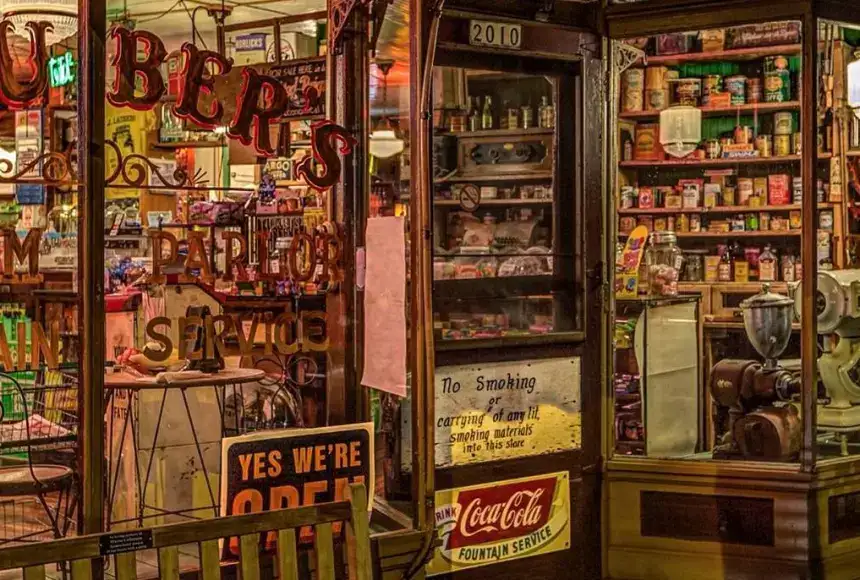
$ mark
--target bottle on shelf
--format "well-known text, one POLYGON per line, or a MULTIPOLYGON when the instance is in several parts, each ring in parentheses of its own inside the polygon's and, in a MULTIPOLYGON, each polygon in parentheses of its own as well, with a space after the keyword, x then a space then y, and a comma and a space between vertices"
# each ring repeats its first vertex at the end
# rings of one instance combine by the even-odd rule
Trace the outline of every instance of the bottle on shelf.
POLYGON ((494 128, 492 105, 492 97, 488 95, 484 99, 484 104, 482 114, 482 119, 481 128, 485 130, 489 130, 494 128))
POLYGON ((477 131, 481 129, 482 124, 482 120, 480 108, 480 101, 479 97, 470 97, 471 107, 469 114, 468 121, 469 131, 477 131))
POLYGON ((541 105, 539 109, 539 126, 542 128, 554 128, 555 120, 555 113, 554 106, 549 103, 549 96, 541 96, 541 105))
POLYGON ((734 282, 745 283, 749 281, 749 265, 744 252, 739 243, 736 240, 732 245, 731 250, 733 277, 734 282))
POLYGON ((500 127, 504 129, 516 129, 519 125, 519 109, 510 105, 509 101, 506 101, 504 107, 505 114, 502 119, 505 119, 505 125, 500 127))
POLYGON ((769 282, 776 281, 776 277, 777 261, 770 244, 767 244, 759 257, 759 280, 763 282, 769 282))
POLYGON ((534 127, 534 112, 529 102, 521 107, 521 124, 523 129, 529 129, 534 127))
POLYGON ((718 268, 718 281, 723 282, 730 282, 733 280, 732 263, 730 247, 728 243, 726 243, 722 251, 721 258, 718 268))

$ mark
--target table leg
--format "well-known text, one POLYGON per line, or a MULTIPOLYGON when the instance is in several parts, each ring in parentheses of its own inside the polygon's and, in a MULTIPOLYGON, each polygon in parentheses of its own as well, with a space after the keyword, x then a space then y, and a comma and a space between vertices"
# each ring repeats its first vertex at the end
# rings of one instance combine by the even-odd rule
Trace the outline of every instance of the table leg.
POLYGON ((188 418, 191 431, 198 457, 200 461, 206 485, 212 504, 214 516, 218 518, 218 508, 212 488, 202 449, 196 432, 196 428, 193 419, 192 413, 188 403, 186 389, 181 387, 180 391, 188 418))
MULTIPOLYGON (((150 452, 150 456, 144 477, 142 486, 142 490, 145 490, 148 484, 155 456, 157 443, 159 435, 167 397, 168 397, 168 389, 164 388, 163 393, 152 441, 150 452)), ((142 527, 143 525, 143 518, 145 510, 145 493, 141 493, 139 497, 139 520, 142 527)))

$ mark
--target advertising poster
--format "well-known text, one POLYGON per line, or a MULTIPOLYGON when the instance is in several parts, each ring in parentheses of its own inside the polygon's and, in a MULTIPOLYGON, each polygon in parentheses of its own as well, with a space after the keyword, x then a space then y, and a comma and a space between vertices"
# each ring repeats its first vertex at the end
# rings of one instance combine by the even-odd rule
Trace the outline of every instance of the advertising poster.
POLYGON ((438 534, 442 542, 426 569, 428 576, 442 574, 565 550, 570 547, 570 488, 568 471, 441 491, 435 493, 435 520, 438 534))
MULTIPOLYGON (((226 516, 260 512, 344 500, 349 483, 364 482, 369 491, 368 506, 373 503, 373 422, 339 426, 262 432, 224 439, 222 445, 221 502, 221 515, 226 516)), ((224 542, 224 557, 238 556, 238 544, 235 538, 229 542, 224 542)), ((299 530, 299 543, 312 543, 312 528, 299 530)), ((342 523, 338 522, 332 526, 336 535, 342 531, 342 523)), ((268 547, 272 547, 273 537, 267 540, 268 547)))
POLYGON ((439 367, 436 372, 435 401, 435 462, 441 467, 544 454, 578 448, 581 443, 581 366, 579 357, 563 358, 439 367))

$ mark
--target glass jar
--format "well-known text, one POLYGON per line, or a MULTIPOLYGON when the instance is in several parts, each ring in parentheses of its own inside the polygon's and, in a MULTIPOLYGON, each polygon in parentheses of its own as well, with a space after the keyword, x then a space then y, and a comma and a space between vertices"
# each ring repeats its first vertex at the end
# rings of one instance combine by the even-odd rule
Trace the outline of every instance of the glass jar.
POLYGON ((649 295, 656 296, 678 296, 678 283, 680 271, 683 261, 683 251, 676 245, 677 239, 675 232, 671 231, 652 232, 649 237, 649 245, 645 253, 645 261, 647 266, 649 295))
POLYGON ((693 250, 684 252, 683 257, 684 261, 683 280, 689 282, 700 282, 704 281, 704 266, 705 256, 709 253, 705 250, 693 250))

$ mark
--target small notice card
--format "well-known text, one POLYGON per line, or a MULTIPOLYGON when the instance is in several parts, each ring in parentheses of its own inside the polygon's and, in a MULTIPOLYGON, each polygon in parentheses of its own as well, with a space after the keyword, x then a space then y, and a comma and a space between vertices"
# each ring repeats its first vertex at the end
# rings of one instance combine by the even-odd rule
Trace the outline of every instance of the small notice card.
POLYGON ((365 332, 364 371, 362 385, 388 392, 401 397, 406 397, 406 345, 407 341, 406 318, 406 257, 404 223, 404 217, 382 217, 368 219, 366 234, 365 332))

